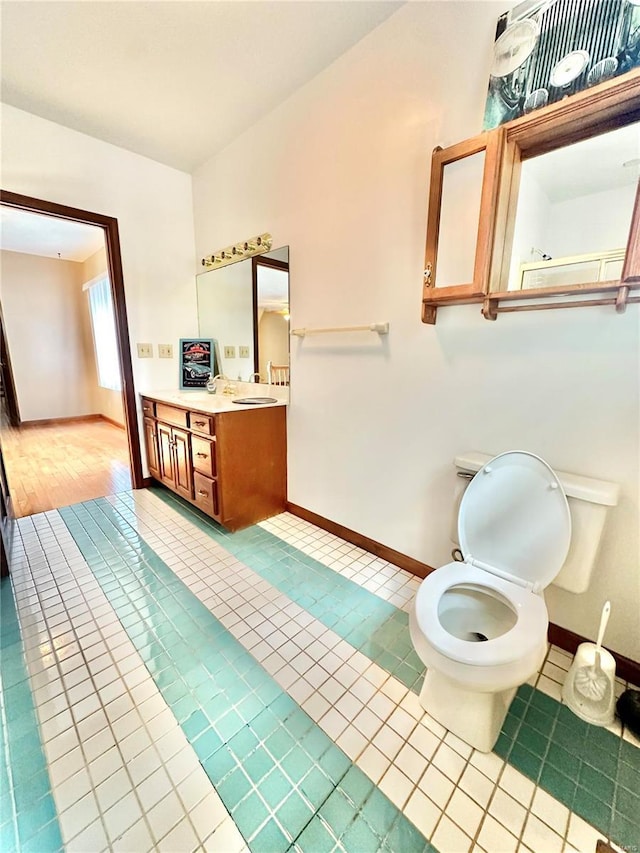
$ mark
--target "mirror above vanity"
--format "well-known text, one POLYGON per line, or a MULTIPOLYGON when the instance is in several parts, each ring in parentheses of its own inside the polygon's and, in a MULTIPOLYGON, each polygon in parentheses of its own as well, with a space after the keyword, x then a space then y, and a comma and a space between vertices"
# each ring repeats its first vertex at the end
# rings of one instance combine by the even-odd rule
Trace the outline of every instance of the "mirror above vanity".
POLYGON ((433 153, 425 259, 422 320, 434 324, 438 306, 480 302, 484 318, 496 320, 498 313, 591 305, 614 305, 619 312, 640 299, 633 291, 640 287, 640 205, 639 199, 640 133, 640 72, 634 71, 445 149, 438 148, 433 153))
POLYGON ((199 336, 213 339, 217 346, 221 371, 227 377, 234 380, 251 381, 257 373, 261 382, 268 382, 275 366, 285 369, 288 377, 289 351, 289 248, 285 246, 265 253, 204 272, 196 277, 199 336))

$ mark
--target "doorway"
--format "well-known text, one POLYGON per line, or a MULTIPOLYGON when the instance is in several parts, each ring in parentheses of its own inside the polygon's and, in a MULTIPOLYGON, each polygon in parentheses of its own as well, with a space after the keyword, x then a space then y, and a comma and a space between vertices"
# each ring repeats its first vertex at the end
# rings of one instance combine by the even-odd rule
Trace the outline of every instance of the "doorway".
MULTIPOLYGON (((33 257, 33 261, 46 261, 56 278, 62 277, 65 263, 79 278, 73 298, 79 300, 77 311, 71 302, 59 312, 58 337, 64 334, 63 326, 75 340, 66 346, 58 340, 52 349, 65 355, 60 365, 72 365, 67 386, 61 380, 56 393, 48 395, 53 417, 45 417, 43 408, 38 409, 38 382, 44 388, 45 361, 30 360, 29 339, 38 343, 35 321, 30 335, 29 319, 22 318, 19 348, 28 355, 19 362, 11 351, 12 339, 11 318, 0 312, 1 375, 0 400, 4 414, 0 432, 0 468, 2 455, 8 472, 8 490, 12 492, 12 447, 18 446, 18 455, 34 457, 29 448, 36 447, 49 456, 30 460, 31 467, 24 476, 39 476, 45 484, 48 469, 55 466, 57 458, 66 458, 64 467, 77 488, 66 500, 62 489, 47 498, 58 506, 144 485, 142 470, 117 220, 110 217, 0 190, 0 202, 9 215, 26 215, 35 222, 93 233, 103 247, 83 263, 74 263, 59 254, 57 260, 64 263, 56 267, 55 252, 46 258, 33 257), (82 341, 84 335, 86 369, 95 372, 96 388, 91 404, 82 394, 82 341), (85 415, 62 416, 66 402, 68 411, 92 411, 85 415), (83 331, 73 326, 74 321, 87 323, 83 331), (22 397, 30 402, 20 411, 21 387, 22 397)), ((15 267, 28 269, 29 255, 17 255, 14 250, 6 253, 15 267)), ((19 511, 14 494, 14 515, 31 513, 19 511)), ((46 295, 43 278, 39 281, 40 293, 46 295)), ((50 383, 62 379, 50 373, 50 383)), ((34 506, 33 512, 52 507, 34 506)), ((14 322, 14 341, 19 326, 14 322)))

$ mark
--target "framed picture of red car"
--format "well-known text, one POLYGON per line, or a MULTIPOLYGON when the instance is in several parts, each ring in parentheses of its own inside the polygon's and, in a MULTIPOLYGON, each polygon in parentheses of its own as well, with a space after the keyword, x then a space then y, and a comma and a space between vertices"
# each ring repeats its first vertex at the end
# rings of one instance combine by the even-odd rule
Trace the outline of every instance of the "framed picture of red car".
POLYGON ((205 388, 210 377, 216 376, 219 372, 216 356, 215 342, 211 339, 180 339, 180 386, 181 390, 205 388))

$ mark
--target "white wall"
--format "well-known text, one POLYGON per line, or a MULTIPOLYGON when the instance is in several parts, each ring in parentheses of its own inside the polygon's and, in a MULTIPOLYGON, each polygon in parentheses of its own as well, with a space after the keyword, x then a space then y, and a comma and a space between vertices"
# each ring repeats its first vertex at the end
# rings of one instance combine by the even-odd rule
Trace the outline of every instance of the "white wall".
POLYGON ((118 219, 136 391, 164 387, 176 387, 178 380, 178 338, 197 335, 191 179, 187 174, 9 106, 2 105, 2 145, 1 164, 3 189, 111 216, 118 219), (138 360, 135 355, 137 341, 154 343, 155 358, 138 360), (174 343, 174 359, 157 359, 157 343, 174 343))
POLYGON ((289 322, 282 314, 272 311, 263 311, 259 317, 258 328, 258 341, 259 371, 262 378, 266 379, 268 374, 267 365, 269 361, 276 365, 289 365, 289 322))
POLYGON ((621 482, 623 499, 610 518, 595 580, 587 593, 576 597, 551 588, 547 594, 552 621, 593 637, 604 598, 612 599, 613 615, 607 641, 620 652, 639 659, 638 483, 639 479, 638 428, 638 308, 619 316, 608 307, 502 315, 494 324, 482 319, 478 306, 440 308, 435 328, 419 322, 430 155, 435 144, 447 145, 477 133, 481 128, 493 37, 503 3, 409 3, 325 71, 202 168, 193 176, 197 255, 255 233, 271 231, 275 244, 291 246, 291 326, 327 326, 391 321, 387 339, 368 333, 298 339, 291 345, 292 381, 289 415, 289 499, 435 567, 449 559, 449 510, 455 481, 452 456, 470 448, 492 453, 521 447, 540 454, 557 468, 621 482))
POLYGON ((614 188, 555 203, 551 206, 547 223, 547 241, 550 248, 546 250, 555 257, 625 248, 627 243, 636 194, 636 184, 630 182, 628 185, 614 188))
POLYGON ((549 255, 554 259, 571 256, 626 248, 635 199, 636 186, 632 184, 583 195, 562 201, 551 201, 541 184, 527 167, 533 160, 523 164, 510 270, 509 289, 518 289, 520 285, 520 264, 541 261, 541 256, 532 252, 532 247, 549 255))
POLYGON ((518 205, 514 228, 513 243, 507 290, 520 289, 521 279, 520 267, 522 263, 529 263, 543 260, 540 253, 551 254, 551 250, 547 245, 547 225, 549 209, 551 204, 541 185, 526 167, 526 161, 521 173, 518 205), (532 252, 535 248, 537 253, 532 252))
POLYGON ((80 416, 94 413, 91 368, 91 350, 87 350, 82 328, 81 264, 75 262, 8 251, 1 251, 1 297, 8 344, 21 420, 26 421, 80 416))

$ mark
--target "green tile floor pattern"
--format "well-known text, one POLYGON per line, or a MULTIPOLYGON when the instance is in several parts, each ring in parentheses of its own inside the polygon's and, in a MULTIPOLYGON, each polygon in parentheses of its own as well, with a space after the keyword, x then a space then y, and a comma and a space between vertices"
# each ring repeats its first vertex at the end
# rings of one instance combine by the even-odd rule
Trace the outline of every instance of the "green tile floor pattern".
POLYGON ((154 493, 182 515, 208 534, 229 552, 329 628, 416 693, 420 690, 425 669, 411 642, 408 627, 408 614, 256 525, 232 534, 183 500, 162 488, 155 488, 154 493))
MULTIPOLYGON (((495 749, 496 753, 566 806, 620 844, 640 848, 640 749, 612 733, 579 720, 568 708, 542 692, 524 684, 513 702, 495 749)), ((411 645, 406 614, 267 532, 256 526, 231 535, 210 519, 165 489, 155 488, 155 494, 223 546, 227 550, 386 670, 418 693, 424 669, 417 656, 405 652, 411 645), (390 654, 381 648, 385 640, 389 641, 390 654), (373 640, 366 640, 365 631, 373 631, 373 640), (360 607, 366 615, 359 625, 360 607)))
POLYGON ((37 719, 30 688, 11 582, 8 577, 0 581, 0 661, 2 672, 0 691, 0 848, 3 852, 18 851, 25 853, 51 853, 62 849, 62 841, 45 758, 40 739, 37 719))
POLYGON ((570 809, 610 837, 618 844, 630 850, 640 849, 640 749, 604 728, 595 727, 579 719, 564 705, 528 685, 522 685, 510 708, 495 749, 496 753, 570 809))
POLYGON ((104 499, 59 510, 62 518, 197 755, 211 781, 252 851, 283 851, 294 848, 319 853, 326 851, 435 851, 413 825, 285 692, 138 535, 131 525, 104 499))

